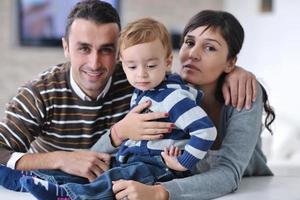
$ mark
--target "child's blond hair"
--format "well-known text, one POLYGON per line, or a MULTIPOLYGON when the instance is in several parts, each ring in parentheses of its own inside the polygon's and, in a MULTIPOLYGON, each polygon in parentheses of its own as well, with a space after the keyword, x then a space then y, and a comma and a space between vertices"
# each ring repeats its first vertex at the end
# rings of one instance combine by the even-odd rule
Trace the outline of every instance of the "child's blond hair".
POLYGON ((169 57, 172 53, 172 45, 169 33, 165 26, 161 23, 151 18, 144 18, 137 20, 128 24, 121 32, 120 38, 119 41, 120 55, 122 58, 122 54, 121 56, 123 50, 132 46, 143 43, 151 42, 157 39, 161 42, 166 51, 166 55, 164 56, 169 57))

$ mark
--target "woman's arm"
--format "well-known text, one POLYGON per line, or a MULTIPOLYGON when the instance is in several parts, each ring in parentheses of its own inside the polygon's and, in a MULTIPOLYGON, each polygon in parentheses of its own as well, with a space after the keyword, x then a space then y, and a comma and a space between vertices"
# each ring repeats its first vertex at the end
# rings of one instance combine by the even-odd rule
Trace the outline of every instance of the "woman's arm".
POLYGON ((241 67, 236 66, 233 71, 226 75, 222 90, 226 105, 227 105, 231 104, 234 108, 235 106, 239 111, 243 108, 250 109, 254 100, 256 99, 257 93, 257 81, 255 75, 241 67))
MULTIPOLYGON (((210 163, 211 165, 209 170, 203 173, 181 179, 175 179, 169 182, 159 183, 162 185, 152 187, 151 190, 154 194, 164 191, 164 197, 159 197, 155 199, 191 199, 210 199, 219 197, 234 191, 237 189, 244 172, 252 156, 259 137, 261 129, 262 107, 262 102, 261 89, 259 88, 256 100, 250 110, 243 109, 240 113, 235 108, 230 108, 224 117, 228 118, 226 126, 227 126, 226 135, 222 143, 221 149, 218 152, 216 157, 217 161, 210 163)), ((128 196, 138 196, 142 197, 148 191, 150 186, 144 186, 144 189, 137 190, 137 188, 142 188, 142 185, 134 181, 126 182, 127 187, 120 191, 115 191, 116 196, 124 190, 128 196)), ((118 188, 120 183, 121 182, 115 182, 114 187, 118 188)))
POLYGON ((252 156, 261 131, 262 107, 262 100, 261 89, 259 89, 256 100, 250 110, 243 109, 241 112, 237 112, 236 109, 230 108, 224 115, 227 119, 224 127, 227 127, 225 137, 222 143, 221 149, 218 151, 215 162, 210 163, 210 169, 206 172, 182 179, 176 179, 172 181, 161 183, 169 193, 171 199, 209 199, 219 197, 234 191, 237 189, 244 172, 252 156))

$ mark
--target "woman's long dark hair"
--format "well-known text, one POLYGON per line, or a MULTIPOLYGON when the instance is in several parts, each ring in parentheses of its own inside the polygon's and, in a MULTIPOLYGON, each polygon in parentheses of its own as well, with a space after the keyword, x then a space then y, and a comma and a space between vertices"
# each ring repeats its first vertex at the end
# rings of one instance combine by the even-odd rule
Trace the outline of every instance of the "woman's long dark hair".
MULTIPOLYGON (((237 19, 231 14, 227 12, 223 11, 203 10, 192 17, 185 27, 183 33, 181 42, 183 42, 184 38, 188 32, 190 32, 201 26, 206 26, 205 31, 209 29, 214 30, 218 30, 226 42, 228 46, 228 52, 227 59, 232 59, 236 58, 242 47, 244 39, 244 32, 243 28, 237 19)), ((260 85, 262 89, 263 101, 263 105, 266 115, 264 123, 266 128, 271 134, 273 133, 270 126, 275 119, 275 113, 272 107, 270 106, 267 93, 264 87, 260 85)), ((222 94, 222 86, 226 75, 227 74, 223 73, 218 80, 216 92, 215 94, 218 101, 224 104, 224 98, 222 94)))

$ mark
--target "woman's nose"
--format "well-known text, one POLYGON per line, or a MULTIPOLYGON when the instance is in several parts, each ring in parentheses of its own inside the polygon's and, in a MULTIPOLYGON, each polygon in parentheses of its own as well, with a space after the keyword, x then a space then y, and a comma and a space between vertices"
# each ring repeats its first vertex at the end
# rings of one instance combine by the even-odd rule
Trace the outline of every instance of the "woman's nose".
POLYGON ((191 58, 193 60, 200 60, 201 56, 201 52, 200 51, 202 50, 195 45, 194 47, 190 49, 189 54, 189 58, 191 58))

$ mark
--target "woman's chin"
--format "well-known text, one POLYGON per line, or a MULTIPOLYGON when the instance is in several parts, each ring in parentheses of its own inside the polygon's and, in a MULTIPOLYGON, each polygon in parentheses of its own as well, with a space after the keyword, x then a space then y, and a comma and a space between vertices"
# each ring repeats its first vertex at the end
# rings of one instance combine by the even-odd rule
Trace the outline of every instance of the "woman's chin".
POLYGON ((187 70, 181 70, 180 75, 183 80, 189 81, 193 75, 194 74, 187 70))
POLYGON ((198 77, 196 77, 191 74, 185 73, 181 73, 180 75, 183 80, 188 82, 189 83, 193 85, 197 85, 198 80, 199 82, 198 77))
POLYGON ((183 69, 180 70, 180 75, 183 80, 186 80, 188 76, 188 71, 183 69))

